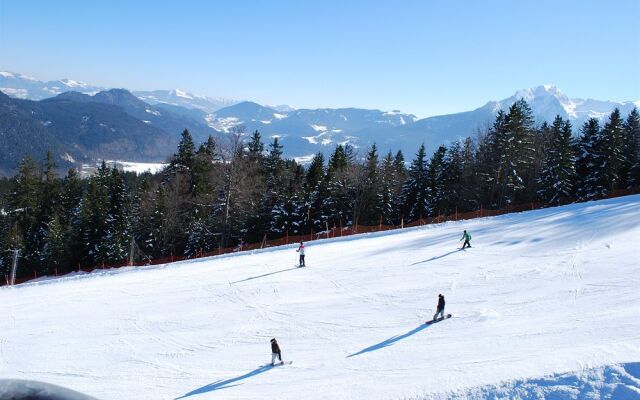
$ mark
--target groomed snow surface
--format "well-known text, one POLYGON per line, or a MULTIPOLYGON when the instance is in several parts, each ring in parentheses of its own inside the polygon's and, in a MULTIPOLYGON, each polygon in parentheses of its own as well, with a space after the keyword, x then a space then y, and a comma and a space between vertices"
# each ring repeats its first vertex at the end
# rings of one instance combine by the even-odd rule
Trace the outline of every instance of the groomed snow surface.
POLYGON ((143 268, 114 270, 0 289, 0 378, 29 379, 60 385, 102 399, 381 399, 482 398, 640 399, 640 195, 522 213, 307 243, 307 268, 296 268, 297 256, 294 245, 235 255, 143 268), (444 293, 451 318, 428 326, 423 323, 433 316, 438 293, 444 293), (277 337, 285 358, 293 364, 271 368, 269 338, 277 337), (473 234, 473 249, 458 251, 463 228, 473 234))

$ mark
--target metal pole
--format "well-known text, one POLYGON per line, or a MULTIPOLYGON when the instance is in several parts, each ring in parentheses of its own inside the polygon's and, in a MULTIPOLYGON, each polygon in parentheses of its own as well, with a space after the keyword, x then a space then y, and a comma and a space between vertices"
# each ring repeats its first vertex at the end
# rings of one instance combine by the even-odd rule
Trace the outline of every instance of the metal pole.
POLYGON ((15 283, 15 279, 17 267, 17 262, 19 254, 19 249, 16 249, 12 251, 14 251, 14 255, 12 264, 10 281, 10 285, 14 285, 15 283))
POLYGON ((133 266, 134 258, 134 252, 135 240, 133 236, 132 237, 130 246, 130 250, 128 264, 129 266, 133 266))

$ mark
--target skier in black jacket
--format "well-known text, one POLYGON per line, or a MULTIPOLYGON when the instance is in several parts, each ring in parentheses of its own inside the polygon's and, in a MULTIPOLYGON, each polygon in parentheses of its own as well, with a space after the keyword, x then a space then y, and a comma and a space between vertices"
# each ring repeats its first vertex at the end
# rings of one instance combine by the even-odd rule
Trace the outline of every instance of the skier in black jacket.
POLYGON ((440 314, 442 320, 443 318, 444 320, 445 299, 443 295, 439 293, 438 297, 438 301, 436 314, 434 315, 433 320, 436 321, 437 319, 438 314, 440 314))
POLYGON ((276 357, 278 358, 281 364, 283 364, 282 358, 281 355, 281 351, 277 342, 275 338, 272 338, 271 340, 272 358, 271 365, 274 366, 276 357))

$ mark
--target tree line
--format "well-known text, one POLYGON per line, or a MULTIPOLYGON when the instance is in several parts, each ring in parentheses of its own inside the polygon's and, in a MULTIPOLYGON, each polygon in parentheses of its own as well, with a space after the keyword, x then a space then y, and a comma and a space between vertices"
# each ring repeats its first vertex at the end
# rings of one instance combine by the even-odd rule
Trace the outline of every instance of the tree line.
POLYGON ((305 234, 339 226, 409 223, 421 218, 477 210, 481 205, 486 208, 501 208, 507 205, 535 201, 554 205, 565 199, 585 200, 604 195, 615 189, 640 187, 640 116, 636 108, 625 119, 616 108, 603 124, 593 117, 580 127, 578 135, 573 135, 572 123, 558 116, 550 123, 535 124, 532 111, 526 101, 518 100, 506 111, 499 111, 492 125, 475 136, 438 147, 429 158, 423 144, 409 164, 401 151, 380 154, 375 143, 362 155, 349 145, 338 145, 326 161, 322 153, 316 154, 307 166, 283 156, 283 148, 276 135, 267 146, 257 131, 245 138, 241 131, 222 139, 211 138, 197 147, 187 129, 183 133, 178 147, 165 169, 157 174, 133 174, 109 167, 103 162, 92 177, 83 180, 73 168, 64 176, 59 176, 51 153, 40 165, 27 156, 23 159, 14 178, 0 181, 2 208, 0 215, 0 270, 7 274, 11 263, 11 249, 20 249, 19 276, 65 273, 83 266, 115 265, 124 263, 131 257, 136 261, 174 256, 190 256, 224 247, 293 235, 305 234))

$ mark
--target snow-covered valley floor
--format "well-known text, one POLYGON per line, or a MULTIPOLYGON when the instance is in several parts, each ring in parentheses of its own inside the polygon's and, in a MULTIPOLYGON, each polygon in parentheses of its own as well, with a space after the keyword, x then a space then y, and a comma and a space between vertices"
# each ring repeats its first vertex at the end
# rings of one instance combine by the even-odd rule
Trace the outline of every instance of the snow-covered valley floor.
POLYGON ((293 245, 248 253, 143 268, 114 270, 0 289, 0 378, 33 379, 60 385, 103 399, 415 399, 457 397, 524 398, 640 398, 640 195, 503 216, 307 243, 307 268, 294 268, 298 257, 293 245), (445 295, 451 319, 430 325, 423 324, 434 315, 438 292, 445 295), (277 337, 285 360, 293 360, 291 365, 271 368, 269 338, 277 337), (463 228, 472 233, 474 248, 458 252, 463 228))

